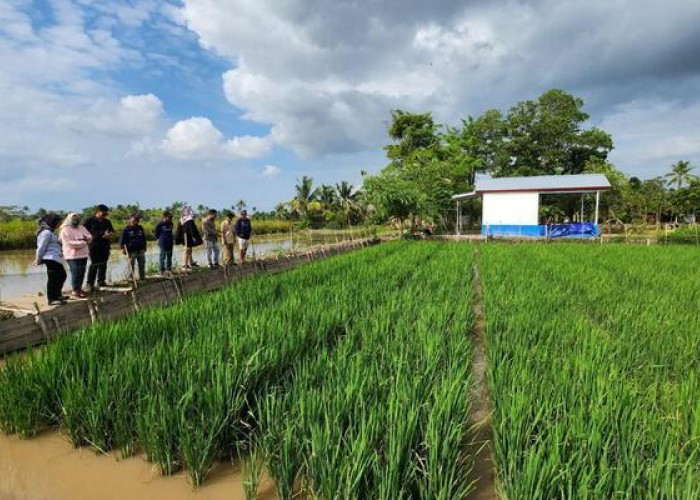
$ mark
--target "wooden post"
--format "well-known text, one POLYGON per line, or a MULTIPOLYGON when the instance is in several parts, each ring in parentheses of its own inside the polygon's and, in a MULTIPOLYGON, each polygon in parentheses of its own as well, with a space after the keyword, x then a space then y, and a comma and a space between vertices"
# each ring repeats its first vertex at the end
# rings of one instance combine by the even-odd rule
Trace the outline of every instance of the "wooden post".
POLYGON ((36 311, 35 321, 39 326, 42 332, 45 339, 48 340, 49 336, 47 326, 40 310, 37 302, 34 302, 34 307, 36 311))
POLYGON ((96 312, 91 299, 87 299, 89 300, 86 300, 86 303, 91 320, 91 323, 94 324, 97 322, 97 317, 96 312))
POLYGON ((129 252, 126 245, 123 245, 123 249, 127 258, 128 267, 131 275, 132 282, 134 289, 138 288, 137 280, 136 280, 132 262, 131 261, 129 252))
POLYGON ((140 306, 138 302, 137 292, 138 291, 134 290, 129 294, 131 295, 132 303, 133 307, 135 311, 139 311, 140 310, 140 306))

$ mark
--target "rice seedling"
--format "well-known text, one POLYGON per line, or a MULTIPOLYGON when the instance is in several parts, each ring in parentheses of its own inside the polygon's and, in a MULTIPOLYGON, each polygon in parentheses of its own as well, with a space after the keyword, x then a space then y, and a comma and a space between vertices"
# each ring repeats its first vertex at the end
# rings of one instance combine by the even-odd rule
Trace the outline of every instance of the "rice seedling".
MULTIPOLYGON (((256 277, 222 291, 191 299, 166 309, 144 311, 116 323, 95 325, 73 336, 61 338, 34 356, 12 359, 0 373, 0 424, 4 431, 28 435, 49 426, 60 425, 76 446, 87 445, 104 452, 117 450, 124 458, 140 450, 167 475, 185 467, 194 487, 202 484, 216 459, 231 457, 248 442, 260 443, 248 461, 250 470, 257 471, 258 462, 264 463, 282 498, 291 498, 299 480, 313 484, 313 489, 333 497, 333 474, 338 475, 342 494, 360 495, 378 481, 383 471, 392 471, 392 481, 374 489, 388 498, 399 487, 407 496, 415 485, 416 455, 428 416, 432 375, 453 373, 443 366, 450 357, 467 364, 469 353, 464 347, 469 324, 464 314, 440 314, 453 290, 435 292, 451 272, 451 283, 464 283, 464 275, 455 272, 468 252, 444 251, 441 245, 417 245, 401 242, 333 258, 278 276, 256 277), (304 396, 300 413, 307 416, 306 428, 299 428, 286 410, 297 411, 288 395, 304 396), (312 395, 311 381, 323 379, 325 365, 337 366, 331 384, 323 383, 323 393, 312 395), (435 338, 443 339, 443 326, 457 337, 442 350, 435 348, 435 338), (335 439, 337 462, 320 457, 313 443, 331 450, 335 439), (389 409, 398 428, 388 433, 386 426, 378 424, 389 409), (349 388, 344 398, 337 389, 347 378, 357 381, 359 389, 349 388), (360 416, 341 408, 342 403, 357 407, 370 403, 360 416), (442 275, 437 254, 451 258, 452 265, 442 275), (402 451, 402 460, 395 463, 377 455, 402 451), (382 336, 401 328, 411 333, 384 341, 382 336), (368 362, 374 366, 369 383, 361 381, 368 362), (435 297, 426 320, 421 320, 429 297, 435 297), (309 419, 326 422, 323 435, 309 419), (396 348, 399 355, 380 354, 380 350, 396 348), (406 410, 413 416, 407 429, 403 418, 406 410), (462 322, 460 331, 452 331, 451 322, 462 322), (439 361, 428 362, 423 357, 436 354, 439 361), (394 386, 381 379, 399 377, 394 386), (26 416, 13 410, 19 403, 26 416), (341 417, 349 429, 336 425, 341 417), (398 485, 408 477, 409 486, 398 485), (420 371, 430 364, 432 372, 420 371)), ((253 495, 257 479, 248 481, 247 494, 253 495)))
POLYGON ((696 256, 690 249, 610 247, 570 245, 542 246, 512 246, 490 245, 483 249, 481 266, 484 284, 490 390, 494 406, 494 436, 500 483, 508 498, 700 498, 700 440, 697 355, 700 350, 700 313, 696 305, 699 295, 696 256))
MULTIPOLYGON (((467 432, 470 344, 468 336, 471 326, 470 288, 471 248, 446 245, 429 246, 431 252, 418 268, 402 282, 400 289, 380 289, 373 313, 347 326, 345 336, 334 349, 298 366, 289 391, 279 395, 271 395, 259 405, 265 412, 260 419, 260 434, 270 436, 260 442, 262 452, 285 470, 285 492, 292 479, 301 474, 312 498, 464 498, 472 487, 465 481, 470 462, 463 452, 467 432), (296 438, 286 460, 281 451, 279 425, 286 426, 288 435, 296 438), (462 291, 463 304, 451 307, 451 298, 462 291), (444 438, 436 434, 445 429, 451 430, 444 438)), ((276 483, 280 474, 271 474, 276 483)))

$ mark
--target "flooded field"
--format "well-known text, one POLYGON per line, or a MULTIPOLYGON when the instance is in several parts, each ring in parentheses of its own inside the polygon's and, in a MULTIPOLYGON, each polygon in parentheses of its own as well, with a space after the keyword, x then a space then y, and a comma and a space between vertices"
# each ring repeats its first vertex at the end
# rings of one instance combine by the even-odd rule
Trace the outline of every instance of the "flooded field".
MULTIPOLYGON (((34 266, 35 254, 34 250, 13 250, 0 252, 0 301, 8 301, 17 299, 26 295, 35 295, 39 292, 44 292, 46 280, 46 274, 44 266, 34 266)), ((262 236, 254 239, 248 253, 249 258, 254 255, 259 256, 279 251, 288 251, 292 249, 292 241, 288 234, 262 236)), ((128 265, 125 257, 116 246, 110 256, 107 275, 108 281, 124 280, 128 274, 128 265)), ((299 238, 295 237, 293 243, 294 249, 299 249, 313 245, 334 242, 338 239, 342 240, 344 236, 330 233, 305 235, 299 238)), ((149 242, 147 254, 147 272, 156 272, 158 268, 158 248, 156 242, 149 242)), ((206 249, 202 246, 194 250, 194 259, 201 265, 206 265, 206 249)), ((177 268, 181 259, 181 247, 175 247, 173 255, 173 267, 177 268)), ((66 286, 70 284, 68 278, 66 286)))
MULTIPOLYGON (((217 463, 209 481, 197 490, 190 488, 185 472, 169 477, 162 477, 142 456, 119 460, 112 454, 103 455, 86 448, 74 449, 68 440, 57 432, 47 432, 35 438, 22 441, 15 437, 0 436, 0 500, 120 500, 127 498, 134 500, 144 499, 153 500, 242 500, 244 496, 242 483, 243 477, 237 467, 230 463, 217 463)), ((273 483, 263 479, 259 491, 259 499, 276 499, 273 483)))

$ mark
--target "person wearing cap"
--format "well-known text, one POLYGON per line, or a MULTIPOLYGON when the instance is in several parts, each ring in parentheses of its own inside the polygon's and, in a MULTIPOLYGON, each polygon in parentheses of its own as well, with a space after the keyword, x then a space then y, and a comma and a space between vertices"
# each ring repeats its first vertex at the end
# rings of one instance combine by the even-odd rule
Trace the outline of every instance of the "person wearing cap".
POLYGON ((219 258, 220 250, 218 244, 218 235, 215 223, 217 215, 217 211, 214 209, 210 209, 202 223, 202 231, 206 248, 206 252, 209 268, 212 269, 219 267, 219 258))
POLYGON ((37 238, 36 265, 44 265, 47 269, 47 296, 48 304, 52 306, 63 305, 68 297, 63 295, 62 289, 67 277, 67 275, 62 263, 62 249, 55 231, 60 222, 60 217, 50 212, 39 221, 36 236, 37 238))
POLYGON ((90 265, 88 269, 87 282, 87 289, 91 290, 94 286, 96 278, 99 286, 106 286, 106 279, 107 265, 110 253, 111 241, 114 230, 111 221, 107 218, 109 209, 106 205, 102 204, 97 206, 95 215, 87 219, 84 224, 85 228, 89 231, 92 237, 89 247, 90 265))
POLYGON ((234 215, 231 211, 226 211, 226 217, 221 225, 221 240, 224 253, 224 265, 229 267, 235 264, 234 247, 235 241, 233 228, 234 229, 233 219, 234 215))
MULTIPOLYGON (((147 245, 145 232, 143 228, 140 224, 140 215, 137 213, 133 213, 130 218, 129 224, 123 229, 119 242, 122 249, 123 254, 129 258, 130 262, 130 269, 133 274, 136 264, 138 264, 139 279, 143 281, 146 277, 145 267, 146 257, 146 249, 147 245)), ((132 274, 131 279, 135 278, 132 274)))
POLYGON ((89 245, 92 240, 92 235, 84 226, 80 224, 81 218, 78 213, 69 213, 61 227, 59 236, 62 246, 63 254, 70 270, 72 290, 73 297, 78 299, 87 297, 82 289, 86 271, 89 253, 89 245))
POLYGON ((241 264, 244 264, 247 251, 249 244, 252 231, 251 221, 247 216, 247 211, 242 209, 241 215, 236 222, 234 231, 236 235, 239 248, 241 264))
POLYGON ((170 277, 172 273, 172 258, 174 238, 173 235, 173 230, 172 213, 168 211, 163 211, 162 220, 156 225, 155 232, 155 236, 160 250, 159 257, 159 268, 162 276, 170 277))

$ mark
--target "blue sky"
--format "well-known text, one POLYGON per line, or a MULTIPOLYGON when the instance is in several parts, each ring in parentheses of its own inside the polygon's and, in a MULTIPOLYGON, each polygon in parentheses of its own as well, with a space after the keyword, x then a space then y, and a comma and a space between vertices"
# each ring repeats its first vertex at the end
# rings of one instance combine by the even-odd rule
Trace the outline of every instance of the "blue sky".
POLYGON ((700 60, 695 55, 700 47, 700 3, 688 0, 675 0, 672 9, 651 0, 612 2, 604 0, 457 1, 381 0, 185 0, 181 2, 97 0, 6 0, 0 4, 0 192, 0 203, 71 209, 102 202, 162 205, 179 200, 225 207, 240 199, 264 210, 292 197, 294 180, 308 174, 318 182, 360 181, 360 170, 377 171, 385 162, 382 151, 391 108, 433 112, 437 120, 456 125, 460 118, 536 96, 558 86, 585 98, 592 124, 612 132, 616 147, 611 158, 626 173, 646 178, 663 174, 671 163, 683 158, 700 167, 700 60))

